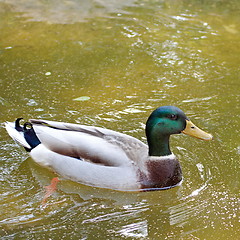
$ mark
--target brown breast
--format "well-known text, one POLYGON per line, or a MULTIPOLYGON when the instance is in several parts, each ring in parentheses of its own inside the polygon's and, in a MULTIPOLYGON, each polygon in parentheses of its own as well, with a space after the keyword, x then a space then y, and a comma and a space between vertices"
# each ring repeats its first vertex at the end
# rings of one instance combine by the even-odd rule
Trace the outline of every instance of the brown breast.
POLYGON ((178 184, 182 179, 182 173, 180 164, 178 160, 176 159, 169 159, 165 158, 167 159, 155 160, 149 160, 146 164, 147 169, 148 173, 147 175, 142 173, 141 171, 140 176, 140 180, 142 189, 153 188, 164 188, 173 186, 178 184))

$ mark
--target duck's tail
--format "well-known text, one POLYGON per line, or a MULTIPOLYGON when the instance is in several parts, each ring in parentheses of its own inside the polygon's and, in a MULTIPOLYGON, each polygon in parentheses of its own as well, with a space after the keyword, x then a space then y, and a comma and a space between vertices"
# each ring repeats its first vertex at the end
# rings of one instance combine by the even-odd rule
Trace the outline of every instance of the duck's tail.
POLYGON ((5 127, 8 133, 12 139, 20 145, 22 146, 29 152, 35 147, 41 143, 36 134, 31 124, 27 122, 22 126, 20 124, 20 120, 23 118, 19 118, 14 122, 7 122, 5 123, 5 127))

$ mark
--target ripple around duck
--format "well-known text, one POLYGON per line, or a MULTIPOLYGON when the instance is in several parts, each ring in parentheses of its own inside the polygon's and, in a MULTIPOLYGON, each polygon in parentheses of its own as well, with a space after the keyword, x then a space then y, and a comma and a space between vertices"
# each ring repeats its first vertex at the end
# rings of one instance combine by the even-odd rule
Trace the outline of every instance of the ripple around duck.
MULTIPOLYGON (((152 218, 156 214, 164 223, 162 227, 168 229, 169 226, 182 227, 189 225, 193 218, 198 218, 206 209, 208 205, 206 200, 200 204, 193 200, 201 196, 201 192, 208 190, 208 184, 211 178, 211 172, 203 164, 195 162, 195 172, 197 176, 196 181, 201 182, 195 185, 190 181, 191 175, 187 176, 182 186, 166 191, 159 191, 152 193, 124 193, 107 190, 88 187, 69 181, 62 181, 58 191, 48 201, 48 205, 45 209, 41 209, 41 201, 44 194, 43 187, 49 184, 53 175, 46 170, 38 166, 29 158, 13 170, 8 178, 11 186, 6 187, 0 202, 2 206, 0 224, 5 236, 9 236, 14 233, 17 237, 26 237, 40 239, 40 236, 59 236, 59 232, 64 232, 60 229, 67 229, 74 232, 73 236, 91 236, 95 238, 97 234, 104 236, 118 236, 124 238, 139 238, 154 234, 152 230, 155 224, 152 218), (107 233, 100 229, 105 229, 107 233)), ((187 155, 189 162, 193 162, 190 155, 187 155)), ((156 234, 161 235, 158 229, 156 234)))
MULTIPOLYGON (((49 185, 51 179, 54 175, 48 171, 38 166, 29 158, 21 163, 22 158, 17 152, 16 145, 4 145, 6 150, 12 154, 6 157, 6 161, 15 162, 15 165, 8 164, 4 168, 4 179, 8 183, 4 185, 4 192, 1 196, 0 203, 2 207, 0 217, 1 235, 7 237, 13 235, 18 238, 40 239, 47 237, 56 238, 60 236, 67 239, 67 233, 72 232, 72 238, 89 238, 94 239, 104 237, 109 238, 113 237, 137 239, 141 238, 160 239, 173 239, 176 233, 180 240, 190 236, 193 238, 201 236, 201 232, 208 230, 208 226, 215 226, 217 221, 222 228, 229 229, 237 223, 236 213, 238 209, 237 200, 227 190, 220 188, 216 191, 212 184, 213 174, 213 166, 202 161, 198 155, 187 150, 194 147, 181 136, 183 147, 176 147, 176 155, 178 155, 183 166, 184 180, 181 186, 169 190, 143 193, 125 193, 102 189, 92 188, 68 181, 62 181, 59 185, 59 190, 50 197, 46 208, 41 209, 41 202, 44 195, 43 186, 49 185), (229 199, 233 207, 229 208, 229 199), (218 217, 224 220, 220 223, 218 217), (188 145, 185 150, 184 145, 188 145)), ((205 153, 204 158, 211 159, 210 153, 205 153)), ((205 151, 200 146, 198 151, 205 151)), ((143 106, 133 106, 142 109, 143 106)))
POLYGON ((89 187, 69 181, 61 181, 57 193, 55 193, 49 198, 47 207, 43 209, 39 208, 44 194, 43 186, 48 185, 53 175, 46 170, 36 165, 30 158, 23 162, 14 174, 16 179, 12 179, 13 183, 5 192, 2 196, 1 201, 2 211, 0 223, 3 236, 12 236, 39 239, 52 237, 57 238, 61 235, 63 239, 68 237, 64 231, 72 233, 72 239, 77 238, 88 238, 95 239, 104 236, 110 238, 112 237, 138 239, 150 237, 150 239, 159 238, 174 239, 174 234, 178 234, 180 240, 190 236, 194 237, 202 235, 199 233, 206 230, 209 224, 214 226, 213 219, 219 222, 218 218, 225 219, 222 224, 222 227, 229 228, 234 225, 237 220, 236 212, 238 210, 237 199, 230 195, 228 191, 221 188, 216 191, 211 184, 212 175, 210 169, 202 163, 193 161, 190 154, 186 157, 195 167, 195 172, 188 174, 182 185, 167 191, 162 191, 139 193, 127 193, 89 187), (230 199, 233 206, 230 210, 227 204, 230 199), (179 236, 179 229, 181 233, 179 236))

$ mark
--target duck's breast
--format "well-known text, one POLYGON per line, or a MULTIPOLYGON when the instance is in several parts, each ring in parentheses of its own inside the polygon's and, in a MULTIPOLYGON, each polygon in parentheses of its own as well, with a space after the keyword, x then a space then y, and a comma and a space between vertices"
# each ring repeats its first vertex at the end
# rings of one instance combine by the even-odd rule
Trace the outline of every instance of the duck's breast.
POLYGON ((164 188, 174 186, 181 182, 182 178, 182 172, 180 164, 176 157, 172 154, 172 155, 164 157, 150 157, 148 161, 146 161, 145 165, 147 174, 144 173, 140 174, 141 180, 141 184, 143 189, 148 188, 164 188))

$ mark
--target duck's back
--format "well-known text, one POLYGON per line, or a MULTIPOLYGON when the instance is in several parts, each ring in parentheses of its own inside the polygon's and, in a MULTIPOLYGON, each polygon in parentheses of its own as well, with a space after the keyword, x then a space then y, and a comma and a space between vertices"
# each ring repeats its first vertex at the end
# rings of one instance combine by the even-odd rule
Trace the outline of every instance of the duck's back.
POLYGON ((148 152, 148 146, 134 137, 104 128, 83 125, 59 122, 52 121, 38 120, 30 120, 30 121, 37 136, 42 144, 52 151, 56 152, 60 154, 84 160, 109 166, 119 166, 129 164, 130 161, 138 161, 147 156, 148 152))

